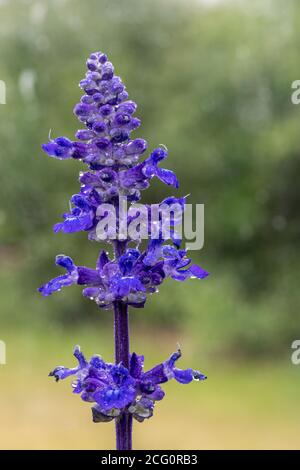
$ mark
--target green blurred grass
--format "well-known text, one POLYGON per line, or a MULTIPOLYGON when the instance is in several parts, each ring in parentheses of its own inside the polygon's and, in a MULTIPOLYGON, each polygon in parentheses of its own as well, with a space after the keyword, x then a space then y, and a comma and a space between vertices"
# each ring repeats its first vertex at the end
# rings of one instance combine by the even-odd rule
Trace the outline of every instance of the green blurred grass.
MULTIPOLYGON (((300 368, 291 365, 288 356, 284 362, 270 361, 263 363, 232 361, 225 361, 220 357, 199 357, 197 345, 181 337, 184 355, 181 361, 182 368, 191 365, 199 368, 208 374, 208 380, 203 383, 194 383, 188 386, 170 383, 165 386, 167 396, 156 408, 154 418, 142 424, 134 423, 134 444, 137 449, 265 449, 273 448, 300 449, 300 403, 298 391, 300 383, 300 368)), ((0 367, 1 381, 0 419, 0 449, 97 449, 114 448, 114 428, 112 423, 100 425, 91 423, 90 406, 71 393, 70 383, 64 382, 57 384, 46 375, 53 366, 60 364, 72 365, 71 351, 74 344, 78 342, 87 353, 100 352, 107 360, 112 360, 111 330, 105 329, 101 331, 76 329, 66 332, 48 329, 47 331, 35 330, 19 333, 7 331, 3 338, 7 345, 7 365, 0 367)), ((140 331, 134 331, 133 349, 146 352, 146 367, 151 367, 155 362, 167 357, 178 339, 178 335, 165 332, 153 331, 150 335, 140 331)))

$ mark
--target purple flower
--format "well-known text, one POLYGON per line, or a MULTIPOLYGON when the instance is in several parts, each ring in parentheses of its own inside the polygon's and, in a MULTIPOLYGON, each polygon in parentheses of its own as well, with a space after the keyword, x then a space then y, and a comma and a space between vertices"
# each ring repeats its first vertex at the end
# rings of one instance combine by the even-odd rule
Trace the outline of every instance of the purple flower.
POLYGON ((92 227, 95 215, 95 207, 92 203, 92 201, 80 194, 72 196, 71 203, 74 206, 70 213, 63 214, 64 221, 61 223, 55 224, 54 229, 53 227, 54 232, 64 231, 66 233, 71 233, 83 230, 87 230, 92 227))
POLYGON ((39 292, 41 292, 43 296, 48 296, 52 294, 52 293, 56 291, 60 291, 62 287, 71 285, 77 283, 78 279, 78 270, 70 257, 63 255, 57 255, 55 261, 57 265, 61 266, 67 270, 67 274, 59 276, 55 278, 43 286, 39 288, 39 292))
POLYGON ((101 250, 95 269, 88 268, 84 266, 76 266, 69 257, 61 255, 56 258, 56 263, 67 270, 67 274, 53 279, 38 289, 45 297, 65 286, 75 284, 87 286, 83 291, 84 296, 96 302, 98 306, 105 309, 112 308, 113 301, 122 301, 134 307, 140 308, 144 306, 147 294, 157 292, 157 288, 168 276, 176 280, 183 281, 191 277, 204 278, 209 274, 197 265, 190 265, 191 260, 186 257, 186 252, 170 245, 163 245, 161 240, 152 240, 144 252, 137 249, 128 249, 119 259, 111 261, 105 252, 101 250))
POLYGON ((151 153, 151 155, 143 162, 128 170, 122 171, 120 174, 120 178, 121 184, 124 188, 133 187, 139 189, 145 189, 149 186, 149 182, 151 178, 155 176, 167 185, 171 185, 178 189, 179 184, 176 175, 170 170, 162 169, 158 167, 158 163, 162 160, 166 158, 168 154, 166 149, 158 148, 151 153))
POLYGON ((94 422, 107 422, 119 417, 124 412, 131 413, 136 420, 141 421, 153 415, 155 402, 163 399, 164 393, 160 385, 172 379, 182 384, 187 384, 194 380, 205 380, 206 376, 199 372, 192 369, 181 370, 176 367, 176 362, 181 356, 181 351, 179 350, 172 354, 169 359, 144 373, 144 357, 133 353, 130 358, 129 370, 121 363, 116 365, 104 362, 100 356, 94 355, 88 362, 77 345, 74 350, 74 355, 78 361, 77 367, 71 368, 66 368, 62 366, 56 367, 49 375, 54 377, 58 381, 74 375, 73 386, 73 393, 80 394, 83 401, 93 403, 92 412, 94 422))

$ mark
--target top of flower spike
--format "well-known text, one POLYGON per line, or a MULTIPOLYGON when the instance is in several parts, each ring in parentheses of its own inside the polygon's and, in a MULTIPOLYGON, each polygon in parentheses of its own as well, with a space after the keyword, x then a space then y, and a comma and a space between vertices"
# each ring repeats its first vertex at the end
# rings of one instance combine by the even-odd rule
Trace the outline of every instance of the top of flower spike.
POLYGON ((78 139, 89 142, 95 147, 89 152, 88 161, 93 167, 101 165, 112 165, 116 164, 129 165, 136 163, 139 157, 147 149, 147 142, 141 139, 129 142, 131 132, 140 126, 140 120, 133 116, 137 108, 136 102, 128 101, 128 95, 120 77, 114 74, 114 67, 105 54, 100 52, 91 54, 87 62, 88 70, 85 77, 80 83, 80 87, 84 90, 85 94, 74 108, 74 112, 80 121, 85 124, 88 130, 79 130, 76 135, 78 139))
POLYGON ((93 169, 99 169, 105 166, 122 165, 127 167, 135 164, 141 155, 147 148, 147 142, 142 139, 130 140, 130 133, 140 126, 140 120, 133 116, 137 108, 136 103, 130 100, 120 77, 115 75, 113 65, 107 60, 107 56, 100 52, 92 53, 87 61, 87 72, 85 77, 79 84, 85 93, 74 109, 75 116, 87 127, 77 131, 76 136, 79 142, 74 142, 64 137, 59 137, 43 145, 43 149, 51 156, 61 159, 71 158, 81 159, 93 169))
MULTIPOLYGON (((107 56, 100 52, 94 52, 87 61, 87 72, 85 77, 79 84, 85 93, 74 109, 74 113, 85 126, 85 129, 79 129, 76 134, 77 141, 73 141, 65 137, 59 137, 41 146, 49 156, 62 160, 72 158, 81 160, 88 165, 91 170, 98 171, 92 178, 92 188, 97 190, 100 195, 100 202, 109 201, 120 194, 131 197, 133 201, 140 198, 140 190, 148 188, 150 179, 155 176, 159 178, 166 184, 178 187, 178 180, 172 171, 159 168, 158 163, 167 157, 167 150, 160 147, 154 150, 144 162, 138 163, 140 156, 148 149, 146 140, 139 138, 132 140, 130 136, 132 131, 139 127, 141 121, 133 116, 137 108, 136 103, 130 100, 120 77, 115 75, 113 65, 107 60, 107 56), (110 171, 109 176, 106 171, 110 171)), ((82 184, 81 192, 85 192, 91 180, 91 175, 83 173, 80 180, 82 184)))
POLYGON ((71 158, 81 159, 93 169, 121 164, 127 166, 132 166, 147 148, 147 141, 140 139, 130 140, 130 133, 140 125, 140 120, 133 116, 137 107, 136 103, 128 100, 128 95, 120 77, 114 75, 114 67, 107 59, 106 55, 100 52, 92 53, 87 61, 87 72, 85 77, 79 84, 85 93, 74 109, 74 113, 86 127, 77 131, 76 136, 79 142, 74 142, 64 137, 60 137, 43 145, 43 149, 51 156, 61 159, 71 158))

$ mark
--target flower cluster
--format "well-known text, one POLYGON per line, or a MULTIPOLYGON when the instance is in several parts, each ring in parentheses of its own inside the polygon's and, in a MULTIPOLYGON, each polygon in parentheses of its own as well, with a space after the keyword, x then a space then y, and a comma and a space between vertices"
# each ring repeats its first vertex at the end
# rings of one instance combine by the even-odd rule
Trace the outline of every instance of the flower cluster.
MULTIPOLYGON (((120 196, 126 197, 129 202, 137 202, 140 198, 140 189, 146 189, 149 185, 149 180, 154 176, 158 177, 167 184, 178 187, 178 182, 174 173, 169 170, 161 169, 157 166, 160 160, 165 159, 168 152, 160 147, 152 152, 150 156, 143 162, 131 168, 124 169, 120 170, 119 166, 109 167, 104 167, 99 170, 89 171, 80 173, 79 180, 81 184, 79 193, 73 195, 70 201, 72 208, 70 212, 63 214, 64 221, 55 225, 53 230, 56 232, 61 230, 68 233, 79 231, 86 231, 91 232, 95 227, 99 220, 97 217, 97 208, 103 203, 115 203, 120 196)), ((44 145, 44 149, 48 149, 53 143, 44 145)), ((115 147, 120 144, 114 144, 115 147)))
MULTIPOLYGON (((150 179, 155 176, 167 184, 178 188, 178 180, 172 171, 160 168, 159 163, 167 157, 167 150, 161 147, 157 148, 143 162, 137 162, 147 148, 147 142, 142 139, 130 140, 130 133, 141 124, 133 115, 137 107, 134 102, 128 100, 128 95, 120 78, 114 75, 114 69, 104 53, 92 53, 87 62, 88 69, 85 79, 80 82, 80 87, 86 92, 74 109, 75 115, 87 127, 76 132, 77 141, 72 141, 64 137, 59 137, 42 146, 47 155, 60 159, 74 158, 79 159, 88 165, 88 171, 79 173, 80 191, 71 198, 71 211, 63 215, 63 221, 54 225, 54 231, 68 233, 87 231, 89 239, 99 241, 97 234, 97 225, 105 215, 99 209, 109 202, 113 208, 118 206, 120 196, 125 196, 130 203, 140 200, 140 190, 148 188, 150 179)), ((128 249, 119 260, 109 260, 105 253, 101 252, 95 270, 80 266, 76 267, 70 257, 59 255, 55 262, 66 269, 68 273, 52 280, 39 289, 43 295, 48 295, 66 285, 77 284, 89 286, 82 291, 84 295, 94 300, 100 307, 110 308, 114 300, 121 300, 135 307, 142 307, 146 299, 146 294, 156 292, 158 287, 167 276, 181 281, 191 277, 204 278, 209 274, 201 268, 194 265, 188 267, 190 261, 184 250, 179 249, 180 241, 175 234, 176 219, 171 222, 171 232, 165 236, 160 222, 156 227, 156 237, 153 238, 150 207, 146 205, 148 225, 147 233, 152 239, 143 253, 138 249, 128 249), (162 244, 170 238, 175 246, 162 244)), ((185 198, 170 197, 161 202, 159 207, 177 204, 180 213, 184 212, 185 198)), ((126 225, 130 224, 138 215, 129 209, 126 215, 126 225)), ((138 246, 140 240, 132 238, 128 235, 127 241, 136 241, 138 246)), ((118 227, 114 238, 119 236, 118 227)), ((117 212, 118 221, 120 216, 117 212)))
POLYGON ((88 362, 77 345, 74 350, 74 355, 78 361, 78 366, 74 368, 56 367, 49 375, 55 377, 56 381, 75 375, 73 383, 73 392, 81 395, 82 400, 91 403, 95 403, 92 408, 93 422, 107 422, 119 417, 124 412, 131 413, 136 420, 141 422, 153 415, 154 406, 156 401, 162 400, 165 394, 160 385, 174 378, 178 383, 187 384, 194 380, 205 380, 206 376, 199 372, 191 369, 181 370, 175 366, 176 362, 181 356, 181 351, 179 350, 172 354, 169 359, 146 372, 143 371, 144 357, 133 353, 130 358, 129 370, 121 364, 116 365, 105 362, 100 356, 94 355, 88 362))
POLYGON ((83 295, 93 300, 101 307, 105 309, 112 308, 114 301, 122 301, 134 307, 143 307, 146 300, 146 294, 156 292, 159 285, 168 277, 181 281, 191 277, 204 278, 209 274, 197 265, 190 264, 191 260, 186 256, 186 252, 170 245, 164 245, 158 240, 151 240, 146 251, 141 252, 137 249, 128 248, 125 253, 116 260, 111 261, 105 251, 100 252, 95 269, 75 265, 70 257, 62 255, 56 256, 56 264, 66 269, 67 273, 55 278, 43 286, 39 290, 45 297, 65 286, 76 284, 87 286, 83 291, 83 295))
POLYGON ((181 241, 179 233, 175 231, 175 226, 182 221, 182 217, 185 207, 185 198, 168 197, 158 204, 156 204, 157 219, 154 218, 152 212, 153 206, 145 204, 141 207, 132 205, 126 211, 119 202, 127 204, 128 198, 120 198, 117 209, 113 204, 102 204, 99 200, 96 193, 88 187, 84 198, 82 194, 77 194, 72 197, 71 202, 74 206, 71 212, 63 215, 64 221, 54 225, 54 232, 72 233, 84 230, 88 231, 88 239, 97 241, 110 240, 118 234, 119 239, 125 238, 134 241, 140 241, 142 237, 147 238, 160 238, 163 236, 164 240, 171 239, 176 245, 181 241), (100 222, 104 223, 106 230, 98 230, 100 222), (126 229, 126 233, 123 237, 121 228, 125 225, 126 229), (137 230, 129 230, 132 226, 137 230), (167 230, 163 229, 165 224, 167 230), (115 225, 112 223, 115 219, 115 225))

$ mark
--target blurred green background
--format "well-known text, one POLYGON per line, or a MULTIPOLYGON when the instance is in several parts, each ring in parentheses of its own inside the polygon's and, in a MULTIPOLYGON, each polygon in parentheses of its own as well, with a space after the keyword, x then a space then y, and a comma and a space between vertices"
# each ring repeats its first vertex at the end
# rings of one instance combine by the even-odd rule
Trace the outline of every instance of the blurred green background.
MULTIPOLYGON (((100 246, 87 241, 85 234, 54 234, 51 227, 68 207, 68 199, 78 188, 79 161, 60 162, 46 157, 40 149, 51 128, 53 136, 65 135, 72 138, 79 125, 71 110, 82 94, 77 85, 85 72, 85 59, 93 50, 105 51, 125 83, 131 98, 139 104, 138 115, 144 123, 135 135, 147 138, 150 149, 163 142, 169 149, 167 167, 176 171, 181 183, 176 195, 191 194, 189 202, 205 204, 205 247, 192 255, 212 275, 204 281, 166 282, 158 294, 148 299, 145 309, 132 311, 132 349, 146 354, 147 368, 167 357, 179 340, 184 354, 180 365, 197 367, 210 377, 205 383, 186 386, 167 384, 167 398, 157 406, 154 418, 147 423, 135 425, 135 447, 168 449, 237 448, 299 448, 300 420, 300 367, 291 365, 291 342, 300 336, 299 247, 300 108, 291 103, 291 83, 300 78, 300 4, 295 0, 224 1, 218 0, 92 0, 10 1, 0 0, 0 79, 6 81, 7 105, 0 105, 0 232, 1 236, 0 259, 1 338, 7 345, 7 365, 0 367, 0 447, 4 449, 114 448, 113 424, 93 425, 89 409, 70 393, 70 383, 56 385, 47 378, 48 370, 60 363, 72 365, 72 347, 79 342, 88 355, 98 351, 108 360, 113 360, 112 313, 97 310, 94 304, 84 299, 76 285, 44 300, 35 290, 38 286, 58 273, 53 261, 56 253, 67 253, 78 263, 93 266, 100 246)), ((170 193, 170 189, 155 181, 144 195, 144 201, 157 202, 170 193)))

